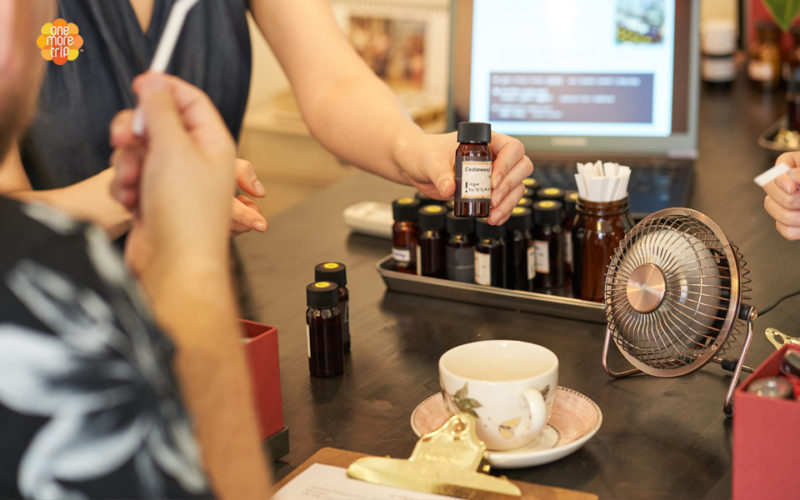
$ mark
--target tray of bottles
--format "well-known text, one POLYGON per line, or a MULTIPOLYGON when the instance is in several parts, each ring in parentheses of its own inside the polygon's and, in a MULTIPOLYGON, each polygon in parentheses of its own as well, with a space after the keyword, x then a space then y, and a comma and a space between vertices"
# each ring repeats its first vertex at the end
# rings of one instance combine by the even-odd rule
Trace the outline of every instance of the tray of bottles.
POLYGON ((378 261, 376 268, 389 290, 475 304, 492 307, 523 311, 533 313, 597 323, 606 323, 605 308, 604 303, 581 300, 572 296, 570 284, 555 290, 552 294, 508 289, 492 286, 461 282, 445 279, 414 274, 399 270, 390 254, 378 261))

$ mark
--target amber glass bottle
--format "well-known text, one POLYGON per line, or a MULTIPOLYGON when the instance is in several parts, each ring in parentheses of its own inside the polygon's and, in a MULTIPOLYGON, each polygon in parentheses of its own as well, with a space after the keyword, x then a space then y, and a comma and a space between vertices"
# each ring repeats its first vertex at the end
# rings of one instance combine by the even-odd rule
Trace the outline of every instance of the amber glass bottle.
POLYGON ((535 260, 536 274, 534 278, 534 291, 552 292, 559 288, 563 285, 563 256, 562 219, 562 203, 548 199, 534 203, 534 224, 533 235, 535 250, 535 260))
POLYGON ((346 266, 338 262, 324 262, 315 266, 315 281, 320 282, 326 281, 335 283, 339 286, 338 290, 340 311, 342 324, 342 330, 344 349, 345 353, 349 353, 351 348, 351 342, 349 326, 349 292, 347 286, 346 266))
POLYGON ((486 218, 478 218, 476 222, 477 243, 475 249, 475 280, 477 284, 505 287, 506 275, 506 256, 504 236, 506 227, 490 225, 486 218))
POLYGON ((572 229, 574 225, 577 203, 579 195, 577 191, 565 191, 564 196, 564 219, 562 225, 562 234, 564 241, 564 275, 565 281, 570 281, 573 274, 573 260, 572 229))
POLYGON ((442 205, 432 204, 419 208, 418 221, 420 232, 418 242, 418 253, 417 257, 418 275, 445 278, 445 245, 446 239, 444 234, 446 215, 446 210, 442 205))
POLYGON ((392 255, 397 271, 415 274, 417 273, 416 254, 418 239, 418 227, 417 222, 419 206, 419 202, 413 198, 407 197, 394 200, 392 205, 394 218, 392 255))
POLYGON ((451 211, 447 215, 446 226, 448 237, 446 248, 446 277, 451 280, 469 283, 474 283, 475 246, 474 225, 474 218, 456 218, 451 211))
POLYGON ((491 199, 491 178, 492 156, 489 144, 491 140, 491 127, 489 123, 473 122, 463 122, 458 124, 458 146, 455 157, 455 176, 456 188, 454 196, 454 214, 459 217, 485 217, 489 215, 491 199))
POLYGON ((572 283, 575 297, 584 300, 602 302, 604 298, 605 277, 610 259, 626 233, 633 225, 629 215, 628 197, 610 202, 591 202, 579 198, 577 204, 577 214, 572 232, 574 257, 573 266, 574 271, 572 283))
POLYGON ((532 224, 532 214, 530 209, 518 206, 513 209, 510 217, 506 223, 506 266, 507 270, 506 287, 511 289, 531 291, 533 286, 534 268, 528 262, 534 260, 534 247, 530 231, 532 224))
POLYGON ((343 374, 344 360, 344 351, 338 285, 332 282, 316 282, 307 285, 307 303, 308 307, 306 313, 307 335, 307 352, 310 372, 312 376, 327 377, 343 374))
POLYGON ((527 178, 523 179, 523 185, 527 191, 529 190, 534 194, 528 198, 535 198, 536 193, 541 186, 539 181, 532 177, 527 178))

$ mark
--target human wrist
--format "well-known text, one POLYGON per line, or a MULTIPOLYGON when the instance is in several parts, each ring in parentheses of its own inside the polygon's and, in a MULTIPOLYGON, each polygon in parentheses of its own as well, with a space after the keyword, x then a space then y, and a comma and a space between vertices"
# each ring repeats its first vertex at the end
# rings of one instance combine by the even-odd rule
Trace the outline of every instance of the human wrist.
POLYGON ((405 177, 403 181, 408 182, 412 172, 418 169, 420 145, 425 136, 424 132, 415 124, 411 121, 402 124, 399 132, 394 135, 392 146, 392 160, 398 172, 405 177))

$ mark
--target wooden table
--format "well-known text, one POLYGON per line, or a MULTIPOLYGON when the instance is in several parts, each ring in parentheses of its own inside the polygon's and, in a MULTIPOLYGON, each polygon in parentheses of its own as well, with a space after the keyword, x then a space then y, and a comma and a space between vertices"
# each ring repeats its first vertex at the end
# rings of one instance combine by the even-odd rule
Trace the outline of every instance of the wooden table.
MULTIPOLYGON (((414 191, 359 172, 330 187, 317 196, 270 219, 268 233, 236 237, 236 248, 242 262, 245 317, 278 326, 284 415, 290 434, 291 453, 275 464, 278 480, 323 446, 407 458, 416 441, 408 420, 417 403, 438 390, 437 359, 449 348, 473 340, 498 338, 526 340, 547 346, 561 358, 560 383, 592 398, 603 411, 604 421, 599 433, 577 452, 557 462, 532 468, 504 471, 510 478, 596 493, 602 498, 721 498, 730 497, 731 422, 721 411, 730 376, 715 364, 681 378, 661 379, 644 376, 612 381, 602 370, 601 359, 604 326, 387 291, 374 265, 391 250, 389 241, 351 233, 342 220, 343 208, 363 200, 388 201, 414 191), (343 376, 329 379, 310 377, 307 365, 305 331, 305 285, 313 280, 313 266, 328 259, 347 264, 351 306, 352 351, 343 376)), ((710 216, 740 248, 748 262, 753 282, 752 303, 763 308, 785 294, 800 288, 797 258, 800 245, 783 240, 762 208, 763 193, 751 180, 773 161, 756 143, 756 137, 783 113, 781 96, 762 96, 743 77, 729 89, 703 89, 700 111, 700 151, 691 206, 710 216)), ((800 311, 794 298, 755 322, 755 336, 746 363, 755 367, 772 351, 763 334, 768 325, 796 335, 800 311)), ((740 342, 730 350, 737 356, 740 342)))

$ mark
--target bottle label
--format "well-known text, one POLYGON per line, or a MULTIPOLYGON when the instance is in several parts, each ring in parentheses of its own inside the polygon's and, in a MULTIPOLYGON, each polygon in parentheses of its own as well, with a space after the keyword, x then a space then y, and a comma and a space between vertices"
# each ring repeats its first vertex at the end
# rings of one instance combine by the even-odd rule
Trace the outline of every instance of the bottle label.
POLYGON ((311 357, 310 336, 310 329, 309 325, 306 325, 306 330, 307 350, 307 356, 309 360, 311 357))
POLYGON ((527 274, 528 280, 534 279, 536 275, 536 261, 535 246, 532 245, 527 248, 527 274))
POLYGON ((407 249, 403 248, 399 248, 393 247, 392 250, 392 257, 396 262, 405 264, 409 264, 411 261, 411 251, 407 249))
POLYGON ((446 247, 446 262, 447 278, 456 281, 470 283, 474 283, 475 273, 475 265, 474 248, 456 248, 446 247))
POLYGON ((461 192, 461 198, 483 199, 491 197, 491 161, 462 161, 461 192))
POLYGON ((534 240, 535 254, 535 269, 537 273, 547 274, 550 272, 549 263, 549 245, 547 241, 534 240))
POLYGON ((573 253, 572 236, 570 232, 563 232, 564 242, 564 259, 565 263, 571 265, 573 261, 573 253))
POLYGON ((489 254, 485 254, 475 250, 474 255, 474 276, 476 284, 487 285, 491 285, 491 258, 489 254))

